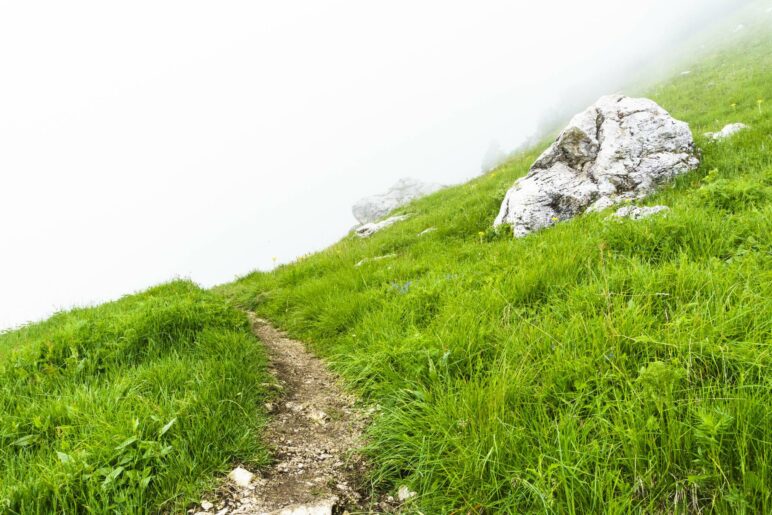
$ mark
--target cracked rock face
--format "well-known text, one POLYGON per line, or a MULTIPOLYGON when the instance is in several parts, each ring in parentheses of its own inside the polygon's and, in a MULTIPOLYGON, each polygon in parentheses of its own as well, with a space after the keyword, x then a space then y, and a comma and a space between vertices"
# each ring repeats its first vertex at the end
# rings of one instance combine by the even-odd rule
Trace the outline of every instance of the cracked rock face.
POLYGON ((442 189, 442 185, 422 182, 414 179, 402 178, 385 193, 364 198, 355 203, 352 209, 353 214, 360 224, 367 224, 379 220, 395 209, 404 205, 415 199, 428 195, 442 189))
POLYGON ((653 101, 617 95, 604 96, 585 111, 575 116, 554 142, 534 163, 526 176, 518 180, 507 193, 493 226, 511 224, 517 238, 588 211, 597 211, 626 200, 638 199, 653 193, 659 185, 698 166, 692 135, 686 123, 675 119, 653 101))

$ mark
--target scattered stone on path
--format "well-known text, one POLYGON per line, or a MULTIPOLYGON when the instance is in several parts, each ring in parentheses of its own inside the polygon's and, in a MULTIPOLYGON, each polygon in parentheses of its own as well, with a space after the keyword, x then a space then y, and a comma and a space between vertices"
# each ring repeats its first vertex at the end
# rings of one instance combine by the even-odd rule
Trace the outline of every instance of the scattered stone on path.
POLYGON ((637 220, 649 217, 665 211, 669 211, 669 207, 661 205, 657 205, 655 206, 626 206, 618 209, 613 216, 620 218, 628 218, 633 220, 637 220))
POLYGON ((356 228, 355 231, 356 235, 362 238, 368 237, 375 233, 388 227, 398 222, 409 218, 405 215, 397 215, 375 223, 367 223, 356 228))
POLYGON ((309 419, 321 425, 326 424, 328 418, 327 414, 323 411, 318 409, 310 409, 307 415, 309 419))
POLYGON ((271 515, 332 515, 334 509, 336 508, 338 501, 337 497, 331 497, 331 498, 307 504, 298 504, 290 506, 271 512, 271 515))
POLYGON ((742 123, 732 123, 724 126, 720 131, 716 132, 706 132, 704 136, 711 139, 715 141, 720 141, 728 138, 750 127, 742 123))
POLYGON ((254 478, 254 474, 245 469, 241 467, 238 467, 229 473, 228 477, 232 482, 241 487, 248 487, 251 483, 254 478))
POLYGON ((574 217, 586 211, 597 211, 626 200, 640 199, 654 192, 658 186, 679 175, 695 169, 699 164, 689 126, 684 122, 676 120, 652 100, 615 95, 604 96, 587 109, 574 117, 552 145, 535 161, 527 175, 517 181, 507 193, 493 226, 512 224, 515 237, 520 237, 574 217))

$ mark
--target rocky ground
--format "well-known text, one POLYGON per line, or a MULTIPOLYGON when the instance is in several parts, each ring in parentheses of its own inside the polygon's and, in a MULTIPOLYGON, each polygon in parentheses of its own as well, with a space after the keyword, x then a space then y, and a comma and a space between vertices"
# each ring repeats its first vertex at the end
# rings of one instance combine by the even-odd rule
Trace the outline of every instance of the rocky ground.
POLYGON ((368 499, 363 481, 366 463, 355 451, 362 443, 362 432, 374 410, 366 410, 356 405, 355 398, 341 389, 335 376, 331 374, 324 363, 307 351, 302 343, 287 338, 264 320, 252 317, 254 331, 267 347, 272 375, 276 378, 279 394, 266 407, 271 416, 263 437, 274 453, 275 462, 269 469, 257 472, 237 467, 210 500, 204 500, 191 514, 279 514, 283 515, 357 513, 371 513, 375 511, 391 511, 391 506, 368 499))

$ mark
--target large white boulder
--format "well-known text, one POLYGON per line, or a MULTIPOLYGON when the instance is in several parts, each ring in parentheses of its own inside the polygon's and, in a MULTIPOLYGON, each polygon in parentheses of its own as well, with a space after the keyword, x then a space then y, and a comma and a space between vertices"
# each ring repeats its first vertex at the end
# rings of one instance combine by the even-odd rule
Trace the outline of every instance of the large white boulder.
POLYGON ((353 214, 360 224, 372 223, 381 219, 395 209, 404 205, 411 201, 435 192, 442 188, 442 185, 424 182, 408 178, 402 178, 385 193, 364 198, 355 203, 352 209, 353 214))
POLYGON ((506 195, 493 226, 512 224, 515 236, 520 237, 575 216, 585 211, 599 210, 626 200, 638 199, 650 194, 661 184, 698 166, 692 135, 686 123, 674 119, 656 103, 648 99, 611 95, 600 98, 596 103, 574 117, 552 145, 534 162, 528 174, 516 182, 506 195))

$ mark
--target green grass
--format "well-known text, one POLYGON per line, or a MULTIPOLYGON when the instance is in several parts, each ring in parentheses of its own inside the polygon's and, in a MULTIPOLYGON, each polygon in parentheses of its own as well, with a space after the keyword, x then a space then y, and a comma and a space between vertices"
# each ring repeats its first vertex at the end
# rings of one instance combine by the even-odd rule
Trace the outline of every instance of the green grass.
POLYGON ((753 34, 731 49, 715 51, 688 66, 692 73, 653 87, 646 92, 676 117, 689 122, 703 156, 701 167, 645 202, 671 206, 668 214, 641 221, 611 221, 608 212, 583 216, 520 240, 490 228, 506 190, 525 172, 543 147, 527 152, 485 176, 418 201, 400 210, 412 217, 363 241, 351 235, 328 249, 270 273, 254 273, 215 290, 242 307, 252 308, 313 345, 365 398, 383 407, 369 433, 375 485, 388 490, 405 483, 420 494, 411 506, 426 513, 495 513, 512 512, 587 513, 668 512, 772 513, 772 230, 772 39, 767 31, 753 34), (712 143, 701 135, 738 120, 753 127, 723 143, 712 143), (359 260, 393 253, 398 256, 353 267, 359 260), (419 237, 428 226, 438 230, 419 237))
POLYGON ((259 466, 267 461, 266 451, 260 446, 259 432, 264 420, 258 410, 263 393, 265 357, 261 344, 252 336, 246 316, 190 282, 177 281, 98 307, 59 314, 45 322, 0 335, 0 513, 156 513, 160 510, 182 511, 187 502, 196 501, 215 476, 234 461, 250 461, 259 466))

